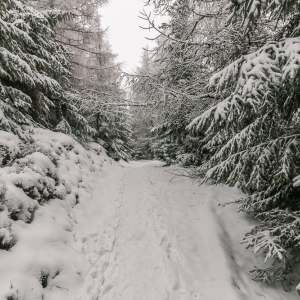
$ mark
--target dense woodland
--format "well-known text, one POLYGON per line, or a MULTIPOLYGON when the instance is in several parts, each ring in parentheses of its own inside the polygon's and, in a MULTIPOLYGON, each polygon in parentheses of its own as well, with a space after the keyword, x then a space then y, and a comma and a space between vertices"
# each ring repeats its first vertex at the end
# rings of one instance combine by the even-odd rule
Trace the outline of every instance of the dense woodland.
POLYGON ((17 159, 30 153, 32 147, 30 135, 26 129, 32 126, 67 133, 83 144, 93 141, 101 144, 113 159, 160 159, 169 164, 179 164, 192 168, 191 176, 203 183, 207 181, 239 187, 247 196, 239 201, 240 209, 260 222, 246 235, 243 243, 255 253, 264 253, 267 264, 265 269, 253 269, 253 278, 264 283, 281 282, 284 289, 288 290, 291 280, 300 269, 300 188, 299 127, 300 7, 298 1, 282 0, 201 1, 197 0, 149 0, 144 3, 155 7, 152 15, 140 12, 146 28, 157 31, 156 46, 153 50, 146 48, 141 56, 141 65, 134 74, 124 74, 111 49, 97 9, 106 4, 106 0, 74 1, 55 0, 33 1, 1 0, 0 5, 0 130, 17 135, 23 142, 22 153, 13 153, 7 144, 0 144, 0 166, 10 165, 17 159), (165 22, 157 27, 155 18, 158 14, 164 16, 165 22))
MULTIPOLYGON (((126 108, 124 104, 124 92, 121 88, 121 70, 119 65, 114 62, 115 55, 111 50, 100 23, 98 8, 103 3, 99 1, 77 1, 29 1, 29 3, 16 1, 3 1, 0 8, 1 20, 1 73, 1 108, 4 114, 1 124, 1 129, 17 131, 20 125, 27 125, 40 126, 69 134, 84 142, 95 140, 104 146, 112 157, 128 159, 129 155, 130 133, 126 108)), ((9 153, 5 157, 9 161, 9 153)))
POLYGON ((297 1, 249 0, 241 1, 149 0, 148 4, 154 5, 156 12, 152 15, 142 12, 141 17, 148 23, 147 27, 157 31, 156 48, 148 52, 148 60, 139 71, 139 76, 129 78, 133 92, 144 97, 156 112, 156 124, 152 127, 151 150, 153 156, 171 163, 194 166, 191 176, 198 178, 201 183, 210 180, 216 184, 221 183, 239 187, 247 196, 239 200, 240 210, 247 213, 260 222, 246 235, 243 243, 255 253, 263 252, 268 263, 265 269, 254 268, 252 275, 254 279, 265 283, 282 282, 283 287, 287 290, 295 271, 299 272, 300 257, 299 239, 300 235, 299 218, 300 201, 299 158, 299 118, 300 8, 297 1), (163 15, 167 21, 160 26, 156 26, 155 15, 163 15))

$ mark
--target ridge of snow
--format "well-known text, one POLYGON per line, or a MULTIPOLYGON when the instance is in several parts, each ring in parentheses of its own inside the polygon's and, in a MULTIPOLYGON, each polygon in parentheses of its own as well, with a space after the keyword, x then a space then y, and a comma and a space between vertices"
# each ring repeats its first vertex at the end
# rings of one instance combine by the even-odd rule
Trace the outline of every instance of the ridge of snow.
MULTIPOLYGON (((74 209, 81 203, 91 201, 92 195, 92 184, 109 171, 109 167, 117 165, 106 154, 105 150, 99 145, 88 145, 89 151, 67 135, 43 129, 31 129, 33 142, 36 151, 19 159, 15 159, 13 164, 0 169, 1 178, 0 185, 0 246, 0 263, 1 267, 0 278, 0 299, 45 299, 74 299, 74 292, 80 287, 84 280, 86 262, 77 247, 73 234, 73 229, 76 223, 74 209), (66 298, 66 292, 71 291, 72 296, 66 298), (102 169, 106 165, 106 170, 102 169)), ((12 133, 0 131, 0 144, 7 148, 15 157, 20 154, 20 139, 12 133)))

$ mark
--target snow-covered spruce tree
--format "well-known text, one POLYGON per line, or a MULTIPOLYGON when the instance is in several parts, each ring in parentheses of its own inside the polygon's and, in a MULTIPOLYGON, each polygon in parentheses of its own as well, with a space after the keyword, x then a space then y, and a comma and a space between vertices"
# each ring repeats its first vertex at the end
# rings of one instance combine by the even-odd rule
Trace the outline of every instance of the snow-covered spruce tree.
POLYGON ((99 143, 103 142, 103 147, 106 149, 109 156, 116 160, 122 159, 128 161, 131 157, 132 134, 131 127, 129 123, 129 112, 126 111, 127 109, 123 107, 119 107, 119 112, 115 109, 109 113, 109 112, 102 114, 98 113, 95 122, 99 124, 94 128, 97 128, 97 135, 100 140, 99 143))
POLYGON ((129 97, 133 103, 130 107, 131 120, 133 144, 133 154, 132 156, 136 159, 153 159, 153 154, 151 148, 153 140, 153 135, 151 134, 151 130, 157 123, 157 119, 158 113, 150 103, 149 94, 150 90, 141 88, 139 78, 145 76, 143 75, 149 76, 150 72, 151 72, 154 65, 150 57, 149 50, 148 46, 146 46, 143 52, 141 57, 140 66, 136 68, 135 73, 138 76, 128 76, 129 88, 129 97))
MULTIPOLYGON (((120 64, 115 62, 116 55, 112 51, 108 42, 105 37, 105 31, 101 26, 101 19, 98 10, 107 0, 93 0, 89 1, 79 0, 71 1, 55 0, 53 1, 45 0, 41 1, 30 1, 36 8, 41 9, 55 7, 73 12, 76 14, 75 18, 59 24, 55 28, 55 35, 57 40, 71 49, 72 53, 71 59, 72 73, 70 80, 73 84, 76 96, 72 93, 68 92, 68 97, 69 103, 73 104, 78 110, 88 121, 89 125, 95 129, 93 137, 107 149, 109 155, 117 159, 121 158, 128 159, 130 155, 130 130, 127 115, 126 105, 124 105, 124 92, 121 88, 121 75, 120 64)), ((61 123, 63 128, 65 123, 61 123)))
POLYGON ((250 52, 263 45, 269 33, 263 28, 257 29, 245 36, 240 25, 241 20, 236 24, 229 27, 224 27, 228 13, 224 7, 228 6, 226 1, 213 1, 209 3, 195 0, 161 1, 148 1, 156 7, 158 14, 162 12, 168 15, 168 21, 157 27, 147 14, 143 16, 148 22, 150 27, 156 29, 159 35, 157 42, 155 61, 157 66, 154 73, 140 80, 140 87, 151 87, 150 97, 156 96, 155 101, 161 112, 161 122, 153 131, 157 139, 155 146, 157 152, 166 157, 169 162, 181 162, 185 164, 199 164, 204 153, 198 151, 201 150, 203 134, 186 130, 186 126, 198 115, 220 99, 206 89, 207 81, 212 74, 218 71, 237 58, 250 52))
POLYGON ((94 139, 106 149, 109 156, 116 160, 123 159, 127 161, 131 155, 132 141, 131 137, 132 133, 130 123, 130 116, 126 104, 120 102, 121 91, 117 92, 116 91, 112 92, 88 88, 86 86, 79 100, 79 111, 85 116, 89 123, 95 130, 94 139))
POLYGON ((69 52, 55 41, 54 26, 60 21, 72 17, 71 13, 54 10, 41 13, 29 6, 24 5, 22 1, 12 0, 5 0, 0 2, 0 108, 8 121, 2 129, 8 130, 16 127, 11 124, 28 125, 36 125, 59 130, 79 136, 86 137, 90 135, 92 131, 85 119, 78 114, 75 107, 70 104, 65 94, 65 89, 69 87, 69 52))
POLYGON ((244 241, 255 253, 261 252, 273 263, 268 269, 254 269, 254 279, 269 282, 281 281, 285 288, 292 273, 300 267, 300 248, 299 244, 300 232, 299 212, 300 208, 300 187, 299 172, 300 168, 299 147, 300 138, 299 123, 300 72, 299 68, 300 58, 300 7, 298 1, 284 1, 262 0, 256 1, 247 0, 243 1, 232 1, 229 7, 230 16, 228 20, 229 26, 237 21, 242 14, 244 34, 247 35, 256 29, 261 18, 268 18, 277 24, 272 38, 256 51, 240 57, 211 78, 209 84, 215 95, 221 99, 219 103, 204 112, 189 125, 190 130, 205 133, 204 148, 209 153, 208 158, 197 170, 204 181, 211 178, 217 183, 225 183, 232 186, 237 184, 249 195, 240 201, 240 210, 249 213, 254 213, 260 224, 247 234, 244 241))
MULTIPOLYGON (((190 57, 189 45, 179 45, 174 41, 169 41, 162 33, 157 41, 156 55, 146 51, 143 56, 144 60, 146 56, 149 61, 143 61, 143 65, 137 69, 135 78, 131 77, 129 80, 131 84, 132 90, 136 98, 144 98, 143 102, 153 109, 147 111, 147 113, 154 116, 152 127, 152 133, 149 137, 152 144, 151 150, 156 158, 164 160, 169 164, 174 163, 178 155, 188 151, 185 146, 188 144, 184 142, 187 132, 185 128, 190 121, 188 118, 188 107, 190 108, 193 101, 193 96, 190 97, 189 93, 186 89, 189 85, 190 81, 195 73, 195 70, 199 71, 199 66, 196 62, 195 65, 187 63, 187 57, 190 57), (157 50, 162 48, 163 51, 157 50)), ((178 37, 182 34, 181 29, 176 28, 178 37)), ((151 24, 152 21, 144 14, 144 18, 151 24)), ((171 24, 168 29, 163 29, 173 31, 171 24)), ((177 7, 172 10, 177 12, 177 7)), ((174 19, 172 23, 177 23, 174 19)), ((178 12, 177 15, 182 15, 178 12)))
POLYGON ((131 127, 129 123, 130 119, 129 113, 126 104, 122 103, 122 97, 124 92, 113 85, 113 90, 97 86, 97 81, 93 81, 85 87, 77 101, 77 105, 80 111, 87 119, 89 123, 96 131, 93 138, 106 149, 109 156, 116 160, 122 159, 126 160, 130 159, 132 139, 131 138, 131 127))
POLYGON ((88 26, 88 33, 84 34, 85 47, 88 51, 83 52, 80 59, 80 64, 82 68, 75 77, 76 84, 76 88, 78 92, 78 97, 73 99, 72 103, 78 108, 80 113, 85 116, 89 123, 96 131, 94 137, 108 152, 111 157, 117 160, 121 158, 127 161, 130 157, 131 150, 131 131, 129 123, 129 119, 128 110, 126 106, 126 96, 124 91, 121 86, 121 72, 120 65, 115 62, 116 55, 112 51, 101 29, 101 19, 96 10, 95 15, 88 26))

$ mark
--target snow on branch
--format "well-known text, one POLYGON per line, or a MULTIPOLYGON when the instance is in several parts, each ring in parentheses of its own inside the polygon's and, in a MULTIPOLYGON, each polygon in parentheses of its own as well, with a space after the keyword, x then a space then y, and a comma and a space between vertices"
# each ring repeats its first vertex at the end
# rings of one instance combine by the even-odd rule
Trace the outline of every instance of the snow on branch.
POLYGON ((288 258, 285 248, 292 243, 299 249, 300 229, 300 217, 299 212, 291 212, 286 210, 274 209, 272 211, 258 214, 256 218, 262 222, 247 234, 243 241, 247 246, 247 248, 252 248, 253 253, 257 253, 260 251, 266 251, 265 260, 266 261, 271 258, 279 259, 281 261, 288 258))
POLYGON ((209 82, 210 87, 214 89, 220 94, 227 90, 231 91, 231 95, 205 112, 201 115, 193 120, 188 127, 190 129, 196 127, 196 130, 204 131, 215 126, 224 126, 232 120, 241 119, 247 110, 250 109, 259 112, 265 105, 269 105, 269 101, 275 101, 280 83, 285 80, 293 80, 295 77, 299 68, 300 56, 300 37, 287 39, 281 42, 270 42, 256 52, 244 56, 234 62, 224 69, 213 76, 209 82))
MULTIPOLYGON (((209 161, 203 164, 198 168, 198 172, 205 175, 203 182, 213 178, 218 183, 226 183, 232 185, 236 182, 240 181, 249 191, 254 190, 261 190, 265 189, 268 175, 273 177, 273 185, 281 186, 285 182, 289 182, 290 178, 294 176, 296 171, 295 166, 291 164, 291 158, 297 155, 299 148, 299 134, 276 138, 278 139, 260 143, 251 147, 241 148, 232 146, 235 137, 229 141, 226 145, 216 152, 209 161), (256 165, 251 163, 256 161, 256 165)), ((265 195, 270 194, 266 190, 265 195)))
POLYGON ((243 23, 246 33, 252 27, 256 25, 257 21, 261 18, 262 15, 268 15, 268 17, 276 20, 283 19, 290 14, 291 11, 299 11, 299 2, 295 0, 249 0, 235 1, 231 0, 231 3, 226 7, 230 12, 227 22, 228 24, 233 23, 237 21, 242 15, 243 23))

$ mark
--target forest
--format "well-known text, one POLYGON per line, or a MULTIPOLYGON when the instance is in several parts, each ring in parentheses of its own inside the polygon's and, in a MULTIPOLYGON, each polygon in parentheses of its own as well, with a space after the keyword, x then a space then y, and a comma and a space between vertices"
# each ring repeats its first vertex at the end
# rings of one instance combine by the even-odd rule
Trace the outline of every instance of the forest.
MULTIPOLYGON (((1 0, 0 5, 0 252, 14 252, 20 234, 19 221, 29 224, 34 223, 35 215, 52 199, 66 200, 72 206, 79 203, 81 187, 88 194, 89 174, 79 172, 102 172, 102 164, 128 163, 141 160, 156 160, 164 162, 164 166, 178 168, 173 175, 177 177, 187 177, 198 185, 229 186, 241 191, 241 197, 230 199, 224 206, 237 205, 239 213, 247 215, 254 224, 244 235, 242 242, 243 248, 252 251, 252 255, 264 258, 265 266, 252 266, 251 278, 265 285, 279 284, 284 291, 294 290, 300 294, 300 114, 300 4, 296 0, 141 0, 146 8, 151 7, 153 12, 146 10, 139 12, 146 38, 149 30, 156 32, 156 38, 149 38, 155 47, 144 46, 139 67, 132 73, 125 72, 110 44, 107 29, 103 28, 100 8, 109 4, 107 0, 1 0), (159 25, 157 17, 162 17, 164 21, 159 25), (74 165, 62 162, 66 160, 74 161, 74 165), (81 176, 70 174, 76 169, 81 176), (63 165, 69 173, 59 168, 63 165)), ((30 299, 18 295, 11 282, 11 291, 0 293, 5 300, 30 299)), ((39 281, 47 287, 47 277, 55 278, 57 270, 40 274, 39 281)))

